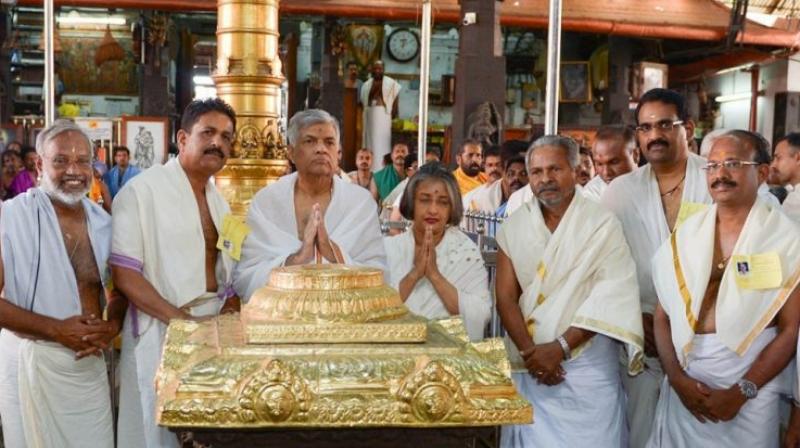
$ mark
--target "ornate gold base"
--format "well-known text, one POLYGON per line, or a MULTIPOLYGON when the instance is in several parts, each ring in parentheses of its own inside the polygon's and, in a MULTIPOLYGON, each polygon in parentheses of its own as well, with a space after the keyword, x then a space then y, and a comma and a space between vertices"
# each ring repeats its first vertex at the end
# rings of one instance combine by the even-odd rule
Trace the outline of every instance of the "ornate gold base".
POLYGON ((279 178, 286 173, 288 166, 287 160, 239 159, 229 159, 225 167, 215 175, 215 181, 223 196, 230 205, 233 214, 242 218, 246 217, 252 197, 261 189, 279 178))
POLYGON ((246 345, 244 328, 237 316, 222 316, 206 322, 174 321, 170 324, 157 380, 158 406, 158 424, 175 428, 225 428, 322 427, 430 427, 487 426, 530 423, 533 415, 532 406, 518 395, 510 379, 510 372, 502 341, 495 339, 469 344, 461 319, 428 323, 428 340, 419 344, 296 344, 246 345))
POLYGON ((244 320, 246 341, 250 344, 311 343, 418 343, 425 342, 427 334, 427 321, 423 318, 410 314, 400 318, 383 322, 367 323, 356 325, 349 323, 335 323, 313 324, 244 320))

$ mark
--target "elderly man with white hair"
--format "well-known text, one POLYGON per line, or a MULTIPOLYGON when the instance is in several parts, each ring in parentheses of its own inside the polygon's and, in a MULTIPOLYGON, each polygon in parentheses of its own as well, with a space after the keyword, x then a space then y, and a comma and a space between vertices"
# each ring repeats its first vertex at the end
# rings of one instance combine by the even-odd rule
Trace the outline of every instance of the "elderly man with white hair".
POLYGON ((622 447, 627 445, 624 399, 619 371, 618 342, 627 348, 627 373, 635 374, 642 369, 643 333, 635 265, 619 222, 613 214, 577 192, 578 145, 571 138, 549 135, 535 141, 528 152, 529 183, 534 196, 505 221, 497 236, 498 246, 496 290, 497 307, 507 333, 506 344, 512 364, 514 382, 525 397, 532 402, 537 414, 535 424, 503 427, 501 442, 502 447, 576 447, 583 446, 622 447))
POLYGON ((234 273, 234 288, 245 301, 258 289, 266 284, 270 273, 275 267, 316 263, 338 263, 369 266, 386 270, 386 259, 374 200, 368 191, 356 185, 342 181, 336 174, 338 168, 337 157, 340 144, 340 130, 337 120, 324 110, 314 109, 297 113, 290 121, 288 132, 288 154, 298 171, 264 188, 254 196, 246 219, 251 231, 243 246, 241 259, 234 273))
POLYGON ((0 220, 0 287, 4 292, 0 305, 0 407, 6 447, 114 447, 112 410, 106 368, 101 351, 119 333, 127 304, 123 298, 105 298, 107 263, 111 247, 111 218, 104 210, 86 197, 92 178, 91 141, 80 128, 68 121, 57 121, 38 135, 36 146, 39 154, 38 169, 43 174, 40 187, 31 189, 3 204, 0 220), (108 322, 100 319, 107 303, 108 322))

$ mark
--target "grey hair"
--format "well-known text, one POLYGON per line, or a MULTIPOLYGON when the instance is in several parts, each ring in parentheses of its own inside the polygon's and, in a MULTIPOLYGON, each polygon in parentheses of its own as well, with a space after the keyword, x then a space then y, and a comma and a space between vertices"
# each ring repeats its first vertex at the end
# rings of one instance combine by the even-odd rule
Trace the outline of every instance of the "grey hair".
POLYGON ((569 137, 557 135, 544 135, 533 142, 530 146, 526 154, 525 160, 526 170, 530 172, 530 161, 535 150, 545 146, 554 146, 559 147, 565 151, 571 168, 576 169, 580 162, 579 155, 579 146, 575 140, 569 137))
POLYGON ((67 132, 72 132, 76 133, 85 140, 91 152, 93 146, 90 138, 85 131, 72 121, 64 119, 59 119, 39 133, 36 139, 35 147, 39 156, 44 156, 47 145, 58 136, 67 132))
POLYGON ((401 215, 406 219, 410 221, 414 220, 415 198, 417 188, 424 182, 431 180, 438 180, 444 183, 450 200, 450 212, 448 223, 453 226, 457 226, 460 224, 464 211, 459 187, 453 174, 442 163, 433 161, 425 164, 410 178, 405 188, 399 208, 401 215))
POLYGON ((293 116, 289 122, 287 134, 288 144, 292 145, 296 145, 300 137, 301 131, 307 127, 319 124, 329 124, 333 126, 336 134, 336 139, 338 143, 340 139, 340 128, 338 120, 326 111, 321 109, 310 109, 298 112, 293 116))

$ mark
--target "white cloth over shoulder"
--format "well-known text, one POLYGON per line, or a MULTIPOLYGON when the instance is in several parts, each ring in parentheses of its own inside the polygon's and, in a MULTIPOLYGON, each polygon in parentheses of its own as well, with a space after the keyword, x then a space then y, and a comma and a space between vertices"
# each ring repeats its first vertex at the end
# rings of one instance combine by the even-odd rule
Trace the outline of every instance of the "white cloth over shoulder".
MULTIPOLYGON (((602 205, 615 214, 622 224, 624 232, 636 265, 642 312, 651 314, 655 311, 657 296, 653 286, 651 270, 651 260, 662 243, 667 240, 671 232, 664 213, 659 187, 652 165, 648 164, 615 179, 609 184, 601 199, 602 205)), ((690 153, 687 162, 681 207, 688 211, 700 209, 700 204, 711 204, 712 200, 707 188, 706 176, 702 168, 706 162, 704 158, 690 153)))
MULTIPOLYGON (((715 423, 708 421, 702 424, 686 409, 676 392, 671 388, 666 376, 663 381, 654 424, 648 444, 648 448, 682 448, 779 447, 781 395, 786 393, 788 386, 782 373, 759 389, 757 398, 746 401, 735 418, 729 421, 715 423)), ((715 334, 694 335, 689 356, 690 361, 686 373, 693 378, 715 389, 728 389, 747 373, 757 357, 776 335, 776 328, 769 328, 759 334, 748 349, 741 355, 727 348, 715 334)))
POLYGON ((598 203, 600 202, 602 195, 605 191, 608 185, 601 176, 595 176, 585 185, 583 187, 583 193, 586 198, 598 203))
POLYGON ((82 448, 87 447, 114 448, 113 421, 106 364, 102 357, 90 356, 76 361, 74 351, 55 343, 22 340, 20 346, 19 384, 21 399, 21 411, 27 446, 31 448, 82 448))
MULTIPOLYGON (((620 225, 616 218, 597 204, 586 199, 576 191, 569 206, 553 234, 546 225, 538 201, 534 198, 506 220, 497 234, 498 245, 510 259, 522 291, 519 303, 533 341, 537 344, 552 342, 571 326, 605 335, 626 345, 629 360, 628 371, 636 374, 642 367, 643 332, 634 265, 620 225)), ((506 339, 513 370, 526 370, 512 341, 506 339)), ((579 357, 582 347, 577 347, 573 355, 579 357)))
MULTIPOLYGON (((243 246, 241 259, 237 266, 234 276, 235 289, 244 300, 248 300, 257 289, 265 285, 272 269, 282 266, 288 257, 299 250, 302 244, 297 234, 294 194, 298 173, 293 173, 262 189, 252 200, 247 219, 251 231, 243 246)), ((367 266, 386 270, 386 259, 374 201, 368 191, 356 185, 342 182, 334 176, 332 196, 324 217, 325 224, 329 237, 341 250, 345 264, 367 266)))
MULTIPOLYGON (((757 198, 742 229, 720 283, 715 310, 716 334, 721 344, 740 356, 747 352, 753 342, 778 313, 800 280, 800 228, 777 207, 770 206, 765 200, 757 198), (736 279, 740 271, 750 271, 749 262, 737 262, 737 256, 747 256, 774 253, 779 256, 782 282, 778 287, 767 289, 744 289, 739 286, 736 279)), ((678 359, 685 368, 689 361, 695 326, 706 291, 713 263, 717 213, 715 205, 688 218, 659 249, 653 260, 653 280, 662 308, 670 316, 671 335, 678 359)))
MULTIPOLYGON (((233 261, 226 253, 219 252, 215 273, 219 291, 206 292, 205 257, 205 243, 198 204, 186 174, 180 164, 180 158, 176 158, 164 165, 155 165, 133 179, 120 192, 113 202, 113 246, 110 264, 140 272, 165 300, 195 316, 217 315, 226 298, 232 296, 231 277, 233 261)), ((131 306, 125 318, 121 359, 120 407, 118 437, 119 448, 178 447, 177 437, 167 429, 158 427, 155 420, 156 399, 154 379, 160 361, 166 325, 131 306)), ((218 232, 222 231, 223 218, 230 213, 230 208, 211 180, 205 186, 206 199, 211 217, 218 232)))
MULTIPOLYGON (((491 309, 491 300, 488 287, 488 275, 481 255, 476 244, 456 228, 448 228, 436 249, 437 264, 441 273, 458 291, 459 313, 463 319, 470 339, 474 341, 483 339, 485 328, 489 321, 491 309)), ((384 238, 389 268, 389 285, 398 290, 401 280, 413 269, 415 246, 414 231, 410 230, 396 236, 384 238)), ((429 319, 451 317, 449 312, 428 279, 423 277, 415 286, 405 303, 412 312, 429 319)))
POLYGON ((507 202, 506 211, 506 215, 510 216, 518 209, 524 204, 532 200, 534 196, 530 185, 526 185, 521 188, 516 191, 517 192, 512 193, 507 202))
POLYGON ((562 366, 567 373, 564 382, 555 386, 540 384, 527 372, 512 373, 513 382, 522 395, 532 403, 535 415, 535 423, 524 425, 506 425, 501 428, 501 448, 578 447, 627 448, 627 433, 624 410, 624 395, 620 381, 617 344, 611 339, 601 335, 595 335, 592 344, 581 357, 564 362, 562 366))
POLYGON ((464 209, 469 210, 495 213, 502 204, 502 178, 491 183, 485 184, 467 193, 462 200, 464 209))
POLYGON ((797 222, 800 222, 800 184, 795 185, 793 189, 789 191, 782 205, 784 212, 791 218, 797 222))

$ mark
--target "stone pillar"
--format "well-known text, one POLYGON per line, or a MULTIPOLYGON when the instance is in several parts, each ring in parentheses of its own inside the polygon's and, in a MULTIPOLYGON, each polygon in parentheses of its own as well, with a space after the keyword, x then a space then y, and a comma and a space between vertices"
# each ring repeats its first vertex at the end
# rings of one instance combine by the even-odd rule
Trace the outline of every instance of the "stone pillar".
POLYGON ((335 19, 326 16, 324 24, 324 40, 320 50, 322 51, 320 72, 321 78, 321 96, 319 101, 320 107, 328 112, 336 118, 340 124, 343 123, 344 110, 344 85, 342 79, 339 75, 339 62, 340 56, 332 54, 332 44, 333 40, 332 35, 337 26, 335 19))
POLYGON ((506 89, 505 58, 502 51, 502 36, 499 24, 500 2, 491 0, 460 0, 462 19, 467 12, 477 13, 477 23, 460 28, 459 51, 456 63, 455 84, 455 103, 453 107, 451 152, 455 154, 462 141, 465 139, 469 125, 466 120, 479 104, 488 101, 492 101, 505 120, 505 93, 506 89))
POLYGON ((237 126, 236 139, 231 157, 225 168, 214 177, 235 215, 245 216, 253 195, 265 185, 276 180, 285 173, 287 165, 284 137, 279 132, 279 121, 281 110, 281 86, 283 79, 281 62, 279 58, 278 0, 218 0, 217 51, 217 64, 214 76, 218 96, 230 104, 237 113, 237 126))
POLYGON ((609 36, 609 84, 603 105, 602 124, 629 125, 635 123, 635 118, 629 110, 630 97, 629 84, 629 70, 632 64, 633 50, 630 39, 625 37, 609 36))

